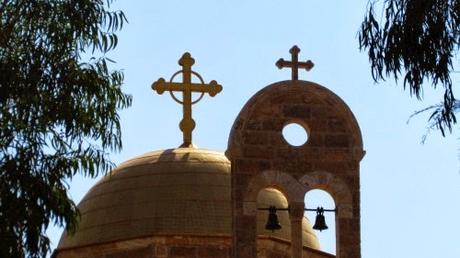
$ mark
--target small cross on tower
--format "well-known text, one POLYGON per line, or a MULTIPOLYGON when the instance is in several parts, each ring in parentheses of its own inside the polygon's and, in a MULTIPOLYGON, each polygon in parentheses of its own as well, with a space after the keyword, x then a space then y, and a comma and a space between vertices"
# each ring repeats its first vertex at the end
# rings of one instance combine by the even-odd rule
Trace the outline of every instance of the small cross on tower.
POLYGON ((191 106, 201 100, 205 93, 207 93, 212 97, 219 93, 222 89, 222 86, 218 84, 214 79, 209 84, 205 84, 201 76, 191 69, 195 61, 188 52, 185 52, 179 61, 179 65, 182 66, 182 70, 178 71, 171 77, 170 82, 166 82, 162 77, 152 84, 152 89, 161 95, 165 91, 169 91, 173 99, 178 103, 183 105, 183 118, 180 123, 180 128, 183 133, 183 144, 179 147, 193 147, 192 140, 192 132, 195 127, 195 122, 192 117, 192 110, 191 106), (182 72, 183 81, 182 83, 178 82, 173 82, 174 77, 182 72), (192 101, 192 93, 194 92, 202 93, 198 99, 192 101), (172 92, 182 92, 183 97, 180 101, 172 92), (199 79, 201 83, 192 83, 192 75, 195 75, 199 79))
POLYGON ((285 67, 289 67, 293 69, 291 69, 292 75, 292 79, 293 81, 298 80, 298 70, 299 68, 303 68, 307 71, 311 70, 312 69, 314 65, 312 61, 310 60, 305 61, 307 62, 299 62, 298 59, 298 55, 300 51, 300 50, 295 44, 290 50, 292 60, 290 61, 286 61, 282 58, 281 58, 276 62, 276 66, 280 69, 284 68, 285 67))

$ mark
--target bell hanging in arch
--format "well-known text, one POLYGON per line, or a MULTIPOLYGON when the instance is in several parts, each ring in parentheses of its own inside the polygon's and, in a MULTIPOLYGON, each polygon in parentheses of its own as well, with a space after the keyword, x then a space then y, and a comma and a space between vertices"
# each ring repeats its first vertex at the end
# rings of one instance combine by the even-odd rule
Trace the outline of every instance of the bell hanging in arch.
POLYGON ((317 215, 315 221, 315 225, 314 223, 313 229, 318 230, 320 231, 328 229, 328 226, 326 224, 324 215, 324 211, 323 207, 318 207, 317 210, 317 215))
POLYGON ((265 229, 273 231, 281 229, 282 227, 279 222, 276 212, 276 210, 277 210, 275 206, 270 206, 269 209, 269 213, 268 220, 266 224, 265 229))

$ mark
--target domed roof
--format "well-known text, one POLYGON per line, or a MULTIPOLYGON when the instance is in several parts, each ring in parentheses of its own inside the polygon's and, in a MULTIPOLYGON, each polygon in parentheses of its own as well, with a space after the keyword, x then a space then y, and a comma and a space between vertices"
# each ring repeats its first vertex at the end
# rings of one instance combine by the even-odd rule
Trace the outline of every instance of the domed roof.
MULTIPOLYGON (((132 159, 123 163, 102 179, 88 192, 78 206, 81 214, 79 227, 74 235, 70 236, 64 233, 61 238, 58 249, 64 249, 157 235, 172 234, 231 235, 232 214, 231 201, 230 163, 223 153, 208 150, 192 148, 180 148, 150 152, 132 159)), ((283 229, 272 233, 264 229, 267 216, 267 212, 261 211, 258 217, 258 231, 263 234, 289 240, 290 236, 289 218, 287 212, 279 212, 280 223, 284 225, 283 229)), ((275 205, 279 207, 287 207, 287 201, 281 193, 273 189, 266 189, 259 194, 259 206, 275 205)), ((313 233, 310 224, 305 219, 304 224, 304 244, 315 249, 319 248, 318 241, 313 233)))

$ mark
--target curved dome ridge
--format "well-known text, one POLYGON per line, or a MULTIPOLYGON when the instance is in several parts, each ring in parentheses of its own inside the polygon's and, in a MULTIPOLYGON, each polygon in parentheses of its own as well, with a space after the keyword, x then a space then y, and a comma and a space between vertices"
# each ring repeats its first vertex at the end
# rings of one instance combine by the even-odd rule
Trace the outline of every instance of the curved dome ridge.
POLYGON ((231 163, 221 152, 210 150, 205 149, 189 148, 178 148, 176 149, 169 149, 165 150, 153 151, 135 157, 127 161, 121 163, 117 168, 117 170, 126 166, 144 165, 149 163, 162 162, 214 162, 231 163))

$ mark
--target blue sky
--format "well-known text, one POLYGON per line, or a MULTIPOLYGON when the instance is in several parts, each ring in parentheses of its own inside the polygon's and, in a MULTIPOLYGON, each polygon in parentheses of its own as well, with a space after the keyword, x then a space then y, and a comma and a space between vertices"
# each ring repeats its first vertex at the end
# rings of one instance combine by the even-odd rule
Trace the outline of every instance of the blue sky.
MULTIPOLYGON (((189 51, 196 61, 193 68, 208 82, 213 79, 223 85, 223 91, 214 98, 206 97, 192 109, 197 126, 193 135, 195 144, 203 148, 225 151, 229 132, 233 122, 245 102, 256 92, 269 84, 290 78, 290 70, 278 70, 274 64, 280 58, 289 58, 289 49, 295 44, 301 48, 300 60, 312 59, 316 66, 309 72, 299 72, 300 79, 313 81, 331 89, 345 101, 354 113, 361 127, 366 155, 361 163, 362 256, 373 258, 404 257, 435 258, 460 258, 458 235, 460 231, 460 174, 458 133, 442 139, 439 132, 431 133, 424 145, 420 143, 425 132, 428 114, 418 116, 407 123, 409 116, 415 111, 439 101, 443 92, 426 88, 423 103, 414 99, 392 80, 378 84, 373 83, 366 53, 361 53, 358 48, 357 34, 366 9, 367 1, 285 1, 171 1, 118 1, 112 5, 113 9, 123 9, 129 21, 119 35, 119 47, 108 55, 118 63, 114 66, 125 71, 125 90, 134 97, 132 108, 121 112, 124 150, 111 156, 117 164, 132 157, 152 150, 174 148, 181 144, 182 136, 178 126, 183 110, 167 95, 158 95, 150 89, 151 83, 161 77, 169 78, 179 68, 177 61, 184 52, 189 51)), ((76 178, 70 184, 71 195, 77 203, 97 180, 76 178)), ((334 252, 335 246, 333 229, 319 234, 322 246, 327 251, 334 252)), ((306 202, 309 207, 334 205, 332 201, 313 193, 306 202)), ((53 246, 57 245, 62 229, 49 230, 53 246)), ((453 74, 454 83, 460 83, 460 74, 453 74)))

